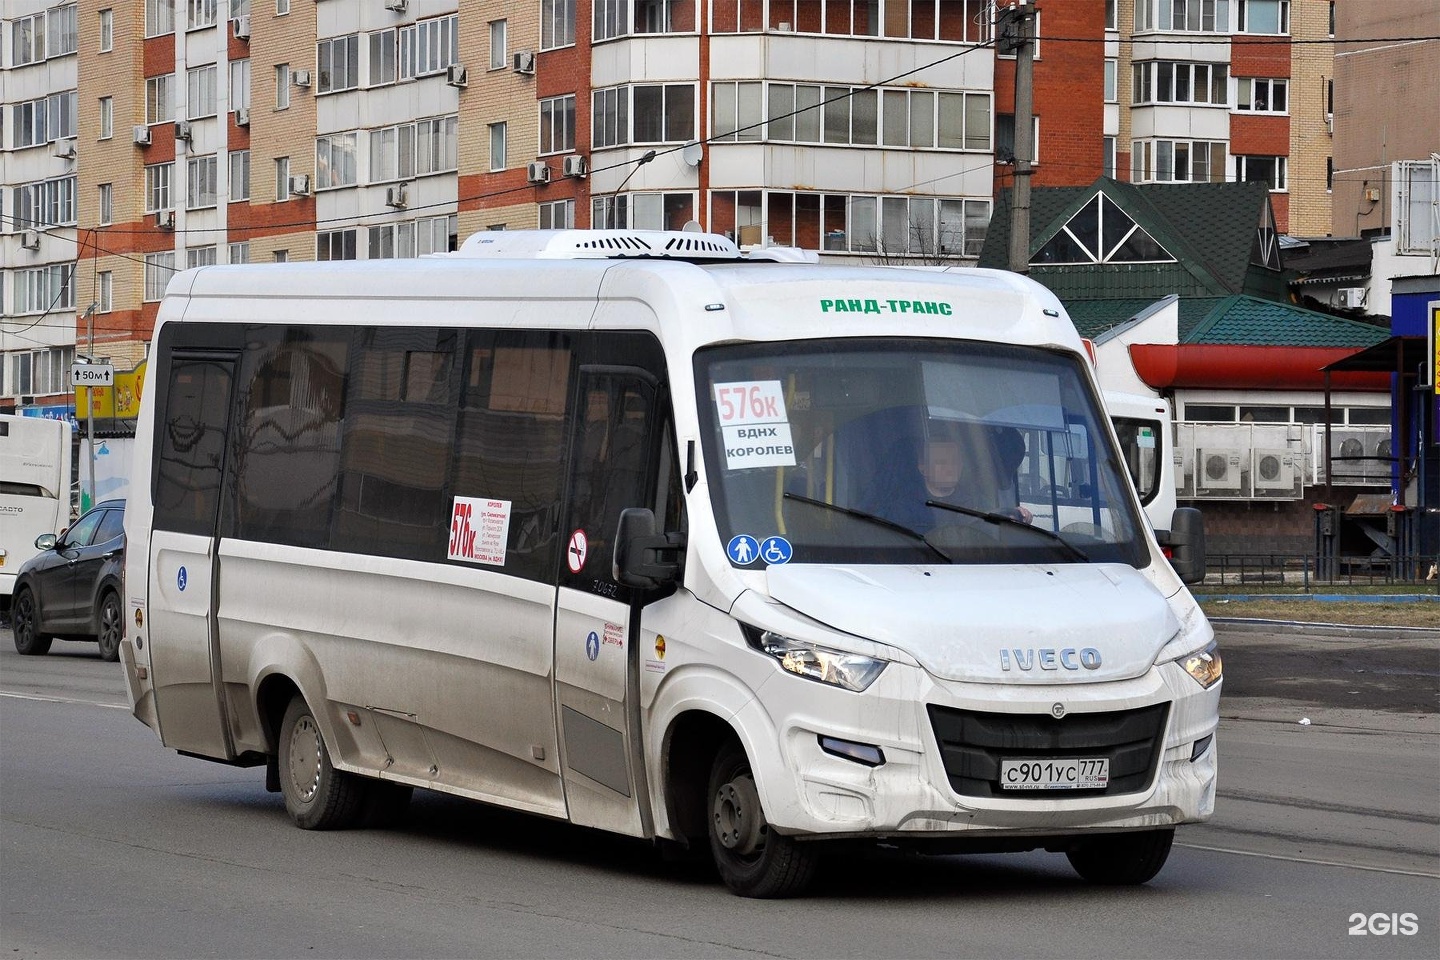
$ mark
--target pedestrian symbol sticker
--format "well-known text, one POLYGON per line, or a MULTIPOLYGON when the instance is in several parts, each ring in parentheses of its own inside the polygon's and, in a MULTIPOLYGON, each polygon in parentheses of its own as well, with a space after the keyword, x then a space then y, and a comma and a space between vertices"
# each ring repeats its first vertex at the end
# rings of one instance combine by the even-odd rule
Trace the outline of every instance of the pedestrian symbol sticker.
POLYGON ((584 566, 587 553, 588 543, 586 535, 582 529, 578 529, 571 535, 566 554, 568 567, 571 572, 576 574, 580 573, 584 566))
POLYGON ((591 631, 588 635, 586 641, 586 654, 589 660, 594 661, 598 658, 600 647, 600 639, 598 635, 595 631, 591 631))
POLYGON ((734 563, 740 565, 746 565, 755 561, 759 553, 759 543, 755 538, 745 534, 735 535, 727 544, 727 553, 734 563))
POLYGON ((187 571, 185 567, 181 566, 178 571, 177 576, 177 584, 179 591, 183 592, 186 588, 187 584, 187 571))
POLYGON ((770 537, 765 540, 760 548, 760 556, 768 564, 783 564, 789 562, 793 554, 793 548, 789 541, 782 537, 770 537))

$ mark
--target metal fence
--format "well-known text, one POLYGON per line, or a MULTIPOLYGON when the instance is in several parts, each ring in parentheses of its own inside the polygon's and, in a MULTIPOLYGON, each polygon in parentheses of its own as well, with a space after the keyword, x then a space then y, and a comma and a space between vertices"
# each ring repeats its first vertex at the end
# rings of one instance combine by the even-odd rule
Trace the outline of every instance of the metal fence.
POLYGON ((1310 555, 1256 554, 1230 554, 1208 556, 1205 586, 1244 586, 1327 591, 1337 586, 1428 585, 1440 590, 1440 559, 1432 555, 1410 555, 1377 557, 1345 556, 1323 559, 1310 555))

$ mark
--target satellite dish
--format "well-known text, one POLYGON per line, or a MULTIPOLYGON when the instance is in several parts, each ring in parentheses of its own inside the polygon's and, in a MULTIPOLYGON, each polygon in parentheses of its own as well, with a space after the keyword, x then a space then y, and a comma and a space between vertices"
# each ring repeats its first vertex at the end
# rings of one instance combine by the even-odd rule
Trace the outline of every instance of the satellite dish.
POLYGON ((699 142, 691 142, 683 147, 681 154, 682 159, 690 166, 695 167, 699 165, 703 158, 703 148, 699 142))

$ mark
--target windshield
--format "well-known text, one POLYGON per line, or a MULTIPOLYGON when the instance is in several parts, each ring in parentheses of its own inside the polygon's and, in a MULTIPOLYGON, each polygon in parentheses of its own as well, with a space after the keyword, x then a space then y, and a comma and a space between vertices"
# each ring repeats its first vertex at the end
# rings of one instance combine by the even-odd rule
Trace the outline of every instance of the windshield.
POLYGON ((1123 470, 1076 358, 1031 348, 957 341, 862 339, 828 343, 812 341, 721 346, 698 352, 696 370, 706 460, 716 520, 732 564, 749 569, 782 562, 854 563, 1122 562, 1139 567, 1148 562, 1123 470))

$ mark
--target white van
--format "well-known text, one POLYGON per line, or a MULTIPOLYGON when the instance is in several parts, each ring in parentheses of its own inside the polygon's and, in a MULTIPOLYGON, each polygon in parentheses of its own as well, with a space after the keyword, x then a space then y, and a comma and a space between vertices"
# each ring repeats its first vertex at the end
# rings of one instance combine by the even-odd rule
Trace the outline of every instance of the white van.
POLYGON ((924 849, 1063 850, 1082 876, 1101 883, 1145 883, 1166 861, 1175 826, 1208 818, 1214 805, 1220 662, 1207 621, 1147 530, 1076 333, 1051 293, 1015 275, 973 269, 947 273, 766 261, 715 235, 631 231, 480 233, 449 258, 200 268, 176 276, 158 313, 127 519, 129 628, 123 652, 134 711, 173 750, 226 763, 262 766, 299 826, 324 829, 389 819, 418 786, 709 853, 728 887, 747 897, 798 893, 830 840, 874 839, 924 849))

